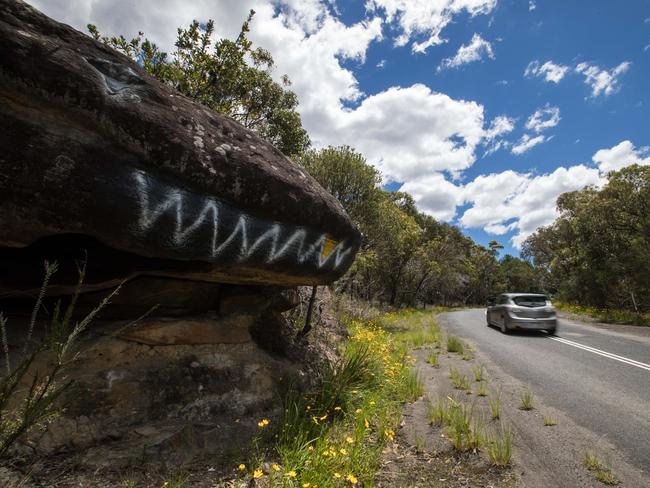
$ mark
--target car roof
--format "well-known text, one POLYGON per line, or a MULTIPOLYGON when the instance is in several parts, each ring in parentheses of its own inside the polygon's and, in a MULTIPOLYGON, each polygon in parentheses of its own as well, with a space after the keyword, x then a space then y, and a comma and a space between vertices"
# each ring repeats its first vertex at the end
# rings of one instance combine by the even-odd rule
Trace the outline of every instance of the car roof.
POLYGON ((504 295, 511 298, 514 297, 525 296, 542 297, 546 297, 546 295, 537 293, 505 293, 502 295, 504 295))

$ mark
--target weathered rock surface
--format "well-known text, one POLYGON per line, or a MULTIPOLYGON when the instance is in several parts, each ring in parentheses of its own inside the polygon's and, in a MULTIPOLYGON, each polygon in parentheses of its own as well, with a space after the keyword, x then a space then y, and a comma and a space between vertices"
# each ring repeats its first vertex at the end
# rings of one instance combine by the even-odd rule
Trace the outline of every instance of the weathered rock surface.
POLYGON ((359 246, 360 234, 340 205, 313 178, 269 144, 227 117, 215 113, 160 84, 129 59, 70 27, 50 19, 19 0, 0 0, 0 247, 21 249, 49 236, 76 235, 91 237, 113 251, 131 253, 148 260, 133 260, 129 269, 116 269, 101 278, 106 282, 147 273, 217 282, 293 285, 329 283, 347 270, 359 246))

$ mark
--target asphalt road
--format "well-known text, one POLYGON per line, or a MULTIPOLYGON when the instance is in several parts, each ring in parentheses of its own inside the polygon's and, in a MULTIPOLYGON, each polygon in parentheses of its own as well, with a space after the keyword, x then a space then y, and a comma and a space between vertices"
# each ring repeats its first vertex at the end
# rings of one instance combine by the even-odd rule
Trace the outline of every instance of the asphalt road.
POLYGON ((625 333, 567 320, 561 320, 555 338, 542 333, 517 333, 505 335, 495 328, 486 326, 484 308, 443 314, 442 317, 451 332, 470 341, 506 373, 521 381, 530 385, 535 394, 547 404, 564 412, 576 423, 607 439, 625 453, 630 462, 645 471, 650 473, 650 334, 646 334, 647 330, 625 333))

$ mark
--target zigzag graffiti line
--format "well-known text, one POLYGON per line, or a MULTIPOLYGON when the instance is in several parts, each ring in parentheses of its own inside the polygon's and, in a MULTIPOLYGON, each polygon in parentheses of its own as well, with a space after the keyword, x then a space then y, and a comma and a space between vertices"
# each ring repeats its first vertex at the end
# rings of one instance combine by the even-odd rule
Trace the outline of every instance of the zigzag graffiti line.
POLYGON ((291 257, 301 264, 311 260, 320 269, 334 258, 334 268, 338 268, 352 250, 352 247, 345 247, 345 241, 336 242, 324 232, 311 244, 307 244, 307 229, 300 227, 295 228, 284 240, 282 236, 284 229, 289 230, 286 225, 278 223, 269 223, 270 227, 262 231, 253 239, 250 234, 251 217, 243 213, 239 214, 236 225, 230 234, 220 244, 218 241, 223 205, 213 198, 203 197, 203 205, 195 219, 187 219, 190 223, 184 227, 184 196, 181 190, 168 187, 166 197, 152 205, 150 201, 150 181, 143 172, 135 171, 134 177, 137 184, 141 210, 138 222, 138 231, 144 233, 150 231, 164 214, 173 210, 172 242, 175 246, 182 247, 189 237, 205 225, 209 225, 212 234, 209 249, 210 256, 215 258, 239 240, 238 261, 245 261, 255 254, 258 249, 264 249, 263 244, 269 241, 269 248, 266 254, 265 263, 270 264, 284 257, 291 257))

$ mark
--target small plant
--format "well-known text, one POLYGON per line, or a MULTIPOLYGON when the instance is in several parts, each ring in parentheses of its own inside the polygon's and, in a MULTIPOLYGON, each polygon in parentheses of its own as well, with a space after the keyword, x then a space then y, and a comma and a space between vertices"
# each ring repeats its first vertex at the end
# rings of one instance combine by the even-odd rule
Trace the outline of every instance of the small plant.
POLYGON ((439 368, 439 357, 437 353, 433 351, 428 354, 426 361, 431 365, 431 366, 435 368, 439 368))
MULTIPOLYGON (((73 321, 73 312, 82 288, 86 267, 84 262, 78 268, 79 277, 75 291, 64 310, 59 301, 54 308, 43 339, 34 342, 33 336, 40 310, 51 278, 59 270, 56 262, 50 263, 45 261, 45 276, 33 309, 24 340, 24 345, 13 368, 11 367, 7 337, 7 320, 0 312, 0 332, 6 372, 0 379, 0 459, 6 454, 14 444, 28 435, 32 430, 45 427, 58 416, 64 407, 59 400, 73 383, 65 378, 66 369, 81 355, 77 345, 81 334, 88 328, 95 317, 110 301, 119 292, 121 285, 114 290, 80 321, 73 321), (40 354, 47 354, 52 358, 44 370, 37 370, 32 367, 40 354)), ((119 330, 116 335, 135 323, 137 320, 119 330)))
POLYGON ((553 418, 544 416, 543 419, 543 425, 546 426, 553 426, 557 425, 557 421, 553 418))
POLYGON ((417 453, 421 453, 425 451, 425 446, 424 439, 419 436, 416 436, 415 441, 415 449, 417 453))
POLYGON ((501 403, 500 396, 498 393, 495 397, 489 396, 488 401, 490 408, 493 421, 495 419, 500 419, 501 403))
POLYGON ((461 354, 464 354, 464 346, 461 340, 460 340, 454 336, 448 335, 446 340, 447 350, 449 352, 461 354))
POLYGON ((473 356, 472 355, 468 353, 464 353, 463 355, 462 353, 461 359, 465 361, 469 361, 473 360, 473 356))
POLYGON ((470 390, 470 382, 467 376, 461 375, 455 368, 451 367, 449 374, 450 379, 454 388, 462 390, 470 390))
POLYGON ((620 482, 611 470, 607 469, 608 470, 600 470, 595 473, 595 478, 602 483, 608 485, 616 485, 620 482))
POLYGON ((485 397, 488 396, 488 390, 486 382, 482 381, 479 385, 477 392, 477 396, 481 397, 485 397))
POLYGON ((494 466, 501 467, 509 466, 512 456, 512 449, 513 435, 511 430, 502 426, 499 432, 492 435, 487 439, 487 450, 490 461, 494 466))
POLYGON ((532 391, 530 388, 526 388, 525 390, 521 392, 520 397, 520 404, 519 409, 526 411, 533 410, 534 396, 532 391))
POLYGON ((476 382, 483 382, 485 379, 485 370, 484 368, 481 364, 480 366, 474 369, 474 377, 476 382))
POLYGON ((435 425, 443 425, 446 421, 448 417, 449 407, 448 403, 444 400, 439 398, 435 404, 429 402, 428 409, 428 416, 430 424, 435 425))
POLYGON ((582 464, 590 471, 591 471, 596 479, 606 485, 615 485, 619 483, 619 481, 612 471, 610 467, 602 463, 597 456, 587 450, 583 455, 582 464))

